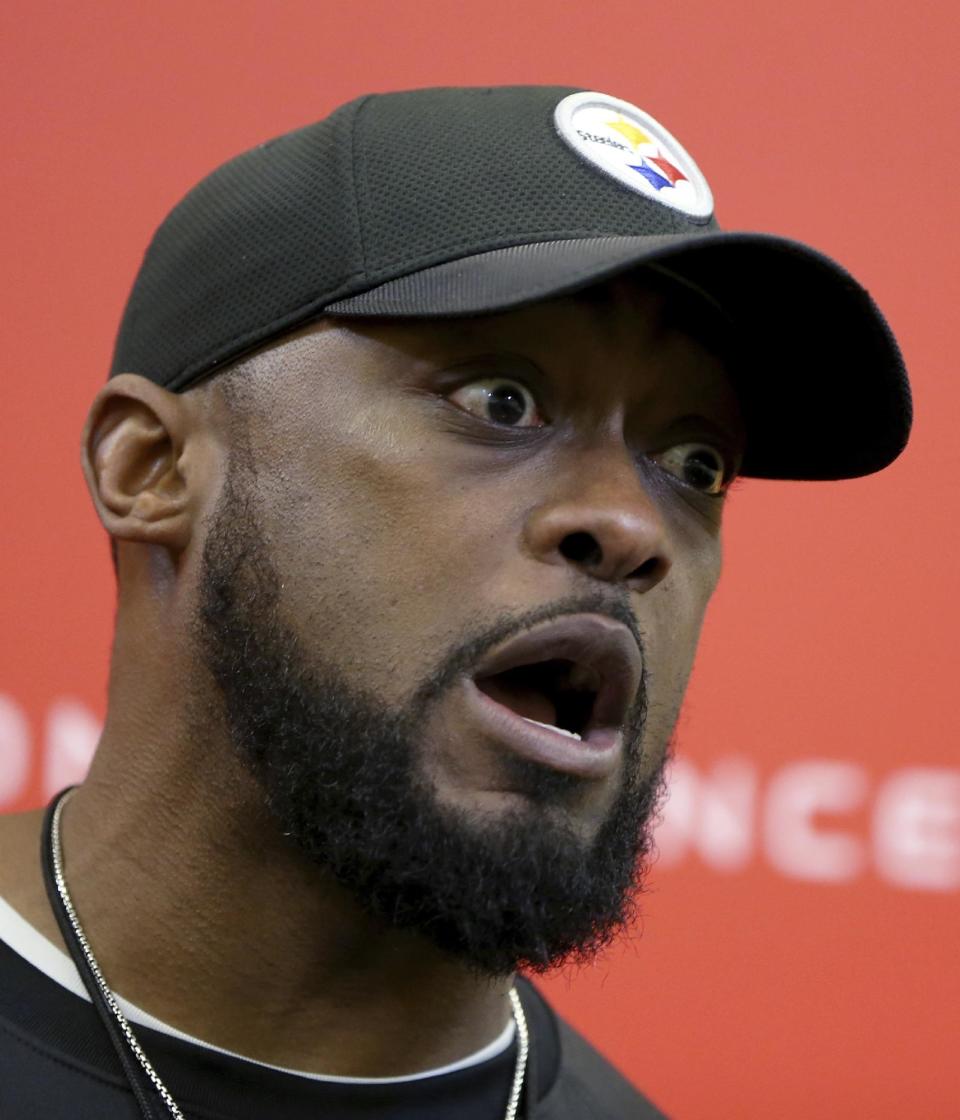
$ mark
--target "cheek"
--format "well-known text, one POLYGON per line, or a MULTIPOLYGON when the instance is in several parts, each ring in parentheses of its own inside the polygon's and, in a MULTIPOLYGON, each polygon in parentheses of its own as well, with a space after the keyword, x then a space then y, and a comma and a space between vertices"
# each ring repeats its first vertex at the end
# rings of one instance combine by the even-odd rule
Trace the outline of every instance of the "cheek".
POLYGON ((719 541, 715 540, 686 554, 683 562, 676 562, 665 580, 639 605, 639 621, 645 637, 648 680, 648 715, 645 752, 653 763, 661 757, 673 733, 693 666, 706 610, 718 580, 720 567, 719 541))
POLYGON ((331 447, 261 481, 273 552, 284 585, 283 610, 310 650, 338 665, 356 681, 377 692, 386 701, 402 702, 462 632, 464 622, 482 606, 475 601, 483 581, 477 573, 491 571, 494 560, 488 551, 502 535, 478 524, 476 495, 461 474, 427 459, 422 449, 409 450, 385 437, 368 446, 342 437, 331 447))
POLYGON ((664 657, 675 671, 688 675, 692 666, 706 611, 719 579, 721 560, 719 534, 699 534, 699 540, 684 542, 684 546, 677 549, 676 558, 669 574, 650 597, 649 612, 657 639, 663 648, 664 657))

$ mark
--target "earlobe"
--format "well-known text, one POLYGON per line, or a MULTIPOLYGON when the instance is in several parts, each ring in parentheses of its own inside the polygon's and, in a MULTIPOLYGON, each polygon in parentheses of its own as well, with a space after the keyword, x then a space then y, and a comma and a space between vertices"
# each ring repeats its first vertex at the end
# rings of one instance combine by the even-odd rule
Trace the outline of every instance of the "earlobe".
POLYGON ((191 525, 191 497, 189 481, 184 470, 185 450, 189 426, 182 398, 137 375, 123 373, 111 379, 93 401, 84 430, 82 452, 84 474, 101 522, 114 539, 164 546, 174 552, 182 552, 189 542, 191 525))

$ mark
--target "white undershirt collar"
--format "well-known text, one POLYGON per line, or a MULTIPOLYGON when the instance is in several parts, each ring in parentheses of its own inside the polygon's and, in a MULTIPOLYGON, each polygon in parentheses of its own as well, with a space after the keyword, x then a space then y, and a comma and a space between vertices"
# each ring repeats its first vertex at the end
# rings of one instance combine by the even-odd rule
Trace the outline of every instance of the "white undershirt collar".
MULTIPOLYGON (((506 1051, 513 1042, 516 1028, 512 1018, 502 1033, 488 1045, 464 1058, 445 1066, 400 1077, 380 1078, 364 1078, 323 1075, 276 1066, 255 1060, 211 1044, 181 1031, 116 995, 123 1014, 131 1021, 203 1048, 265 1068, 312 1080, 342 1084, 381 1085, 414 1081, 455 1072, 484 1062, 506 1051)), ((0 939, 37 969, 69 991, 89 1002, 89 996, 70 957, 45 937, 0 897, 0 939)))

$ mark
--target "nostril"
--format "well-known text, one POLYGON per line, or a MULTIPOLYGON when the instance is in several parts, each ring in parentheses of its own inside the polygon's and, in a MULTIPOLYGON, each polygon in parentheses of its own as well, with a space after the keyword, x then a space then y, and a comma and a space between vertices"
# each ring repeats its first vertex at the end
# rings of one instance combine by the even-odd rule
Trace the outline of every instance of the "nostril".
POLYGON ((649 581, 655 580, 661 574, 661 560, 657 557, 651 557, 633 571, 627 578, 632 581, 640 580, 649 581))
POLYGON ((562 540, 559 546, 559 550, 566 559, 578 563, 598 564, 603 558, 602 550, 598 542, 589 532, 577 532, 568 535, 562 540))
POLYGON ((652 587, 664 577, 670 565, 662 555, 651 555, 635 568, 624 575, 627 563, 636 558, 625 555, 619 558, 613 550, 605 552, 598 538, 588 531, 578 531, 566 535, 559 544, 558 551, 568 561, 586 567, 601 578, 624 579, 630 584, 645 588, 652 587))

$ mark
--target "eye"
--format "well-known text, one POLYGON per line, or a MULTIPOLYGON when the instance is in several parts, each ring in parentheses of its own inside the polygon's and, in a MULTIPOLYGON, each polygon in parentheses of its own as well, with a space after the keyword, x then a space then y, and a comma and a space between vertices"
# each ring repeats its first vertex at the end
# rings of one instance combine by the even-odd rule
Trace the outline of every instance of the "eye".
POLYGON ((690 442, 676 445, 654 457, 667 470, 686 484, 706 494, 715 495, 721 494, 729 484, 727 465, 722 454, 710 445, 690 442))
POLYGON ((543 427, 544 421, 539 413, 537 402, 528 388, 520 382, 506 378, 494 377, 475 380, 451 393, 449 399, 465 411, 492 423, 512 427, 543 427))

